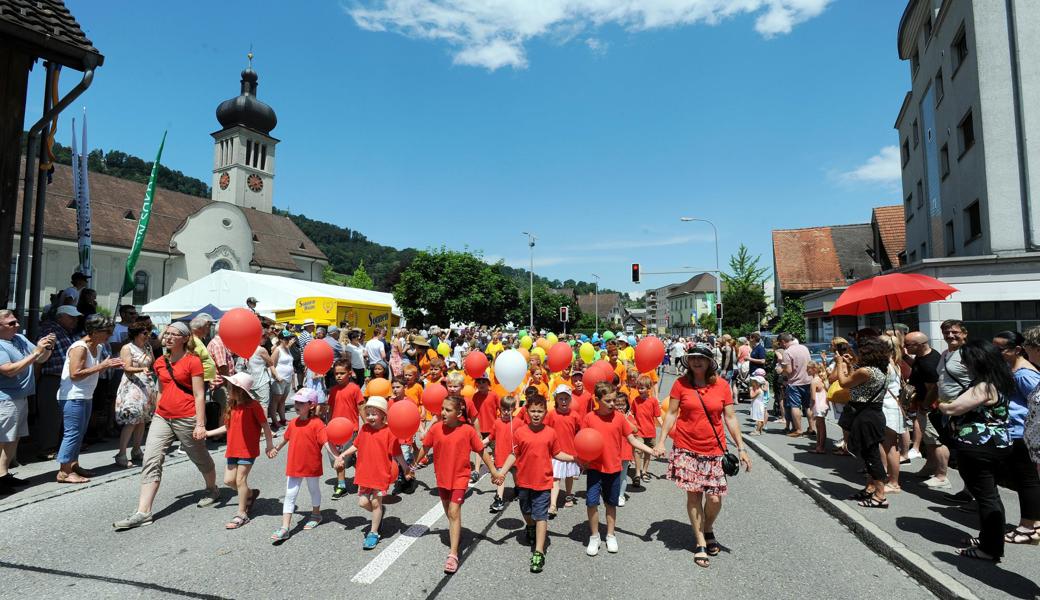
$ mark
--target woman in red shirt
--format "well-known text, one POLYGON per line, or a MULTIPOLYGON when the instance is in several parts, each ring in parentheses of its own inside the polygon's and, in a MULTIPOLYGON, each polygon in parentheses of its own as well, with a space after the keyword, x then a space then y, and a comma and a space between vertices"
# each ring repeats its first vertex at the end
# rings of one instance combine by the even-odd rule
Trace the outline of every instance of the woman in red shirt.
MULTIPOLYGON (((703 345, 695 345, 685 355, 687 374, 675 382, 669 395, 668 410, 661 430, 674 439, 666 476, 687 493, 687 507, 696 540, 694 562, 705 569, 710 564, 709 557, 721 553, 721 546, 715 538, 712 527, 722 507, 722 499, 728 489, 726 477, 721 466, 726 440, 722 425, 724 419, 726 427, 737 446, 740 462, 750 471, 751 462, 742 441, 739 424, 735 414, 730 386, 717 372, 718 367, 711 349, 703 345)), ((655 449, 664 452, 665 440, 662 434, 655 449)))
POLYGON ((203 497, 198 503, 199 507, 211 506, 219 501, 220 493, 217 487, 214 462, 206 447, 203 371, 202 363, 195 351, 195 343, 189 327, 184 322, 175 322, 166 327, 162 337, 165 354, 154 361, 154 367, 161 390, 159 401, 148 432, 142 470, 142 481, 137 512, 129 517, 113 524, 117 531, 134 528, 152 523, 152 505, 160 484, 166 452, 175 440, 179 441, 181 450, 185 452, 203 475, 207 487, 203 497))

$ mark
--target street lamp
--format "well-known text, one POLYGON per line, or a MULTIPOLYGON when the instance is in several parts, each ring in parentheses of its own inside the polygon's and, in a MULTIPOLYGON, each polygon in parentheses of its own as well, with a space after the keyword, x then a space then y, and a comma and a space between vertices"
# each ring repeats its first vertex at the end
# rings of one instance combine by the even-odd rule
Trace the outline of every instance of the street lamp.
POLYGON ((533 249, 535 245, 536 236, 534 234, 527 232, 522 232, 522 234, 528 236, 528 242, 530 249, 529 289, 530 311, 529 315, 530 319, 529 326, 529 331, 534 331, 534 311, 533 288, 533 249))
POLYGON ((592 276, 596 278, 595 287, 595 297, 594 295, 595 302, 595 306, 594 310, 595 316, 595 331, 598 335, 598 285, 600 276, 592 272, 592 276))
MULTIPOLYGON (((706 219, 689 217, 680 217, 681 222, 704 222, 709 224, 713 228, 715 243, 715 256, 716 270, 715 274, 716 284, 716 302, 721 303, 722 301, 720 280, 721 282, 721 276, 718 247, 718 233, 715 224, 711 221, 706 219)), ((722 318, 716 318, 717 324, 717 335, 722 336, 722 318)), ((714 312, 715 307, 711 308, 714 312)))

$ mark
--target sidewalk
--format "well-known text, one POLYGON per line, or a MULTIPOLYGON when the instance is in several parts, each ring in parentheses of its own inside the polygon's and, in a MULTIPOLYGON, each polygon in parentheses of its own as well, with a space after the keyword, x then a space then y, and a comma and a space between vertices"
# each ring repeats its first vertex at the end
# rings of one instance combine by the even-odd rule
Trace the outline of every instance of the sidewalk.
MULTIPOLYGON (((763 435, 743 438, 764 459, 780 470, 869 545, 909 572, 943 598, 1040 598, 1040 546, 1007 544, 1003 561, 998 564, 959 557, 956 553, 963 538, 977 535, 978 518, 972 503, 968 511, 945 499, 945 493, 964 489, 958 472, 950 470, 951 490, 932 490, 922 485, 922 480, 912 475, 924 466, 923 458, 903 466, 900 481, 903 492, 889 495, 890 509, 865 509, 846 498, 863 487, 862 462, 854 457, 809 453, 816 441, 811 438, 787 438, 779 424, 769 423, 763 435)), ((1018 494, 1001 488, 1007 523, 1017 525, 1019 517, 1018 494)), ((737 409, 745 434, 753 427, 749 404, 739 404, 737 409)), ((840 440, 840 430, 834 421, 828 421, 828 449, 840 440)))

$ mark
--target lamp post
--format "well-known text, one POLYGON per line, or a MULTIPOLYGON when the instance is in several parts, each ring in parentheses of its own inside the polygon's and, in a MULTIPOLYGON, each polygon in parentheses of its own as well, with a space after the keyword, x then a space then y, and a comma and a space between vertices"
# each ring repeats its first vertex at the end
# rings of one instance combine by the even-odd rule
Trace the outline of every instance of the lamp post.
POLYGON ((600 276, 592 272, 592 276, 596 278, 595 287, 595 293, 594 297, 595 305, 594 311, 595 317, 595 333, 598 334, 598 285, 600 278, 600 276))
MULTIPOLYGON (((715 274, 716 284, 716 302, 721 304, 722 300, 721 291, 721 275, 719 259, 718 244, 718 233, 715 224, 711 221, 706 219, 689 217, 680 217, 681 222, 704 222, 710 224, 713 230, 715 245, 715 256, 716 270, 715 274)), ((722 318, 716 318, 717 324, 717 335, 722 336, 722 318)))
POLYGON ((534 311, 533 288, 533 249, 535 245, 536 236, 534 234, 527 232, 522 232, 522 234, 528 236, 528 243, 530 250, 529 288, 530 311, 529 314, 529 331, 534 331, 534 311))

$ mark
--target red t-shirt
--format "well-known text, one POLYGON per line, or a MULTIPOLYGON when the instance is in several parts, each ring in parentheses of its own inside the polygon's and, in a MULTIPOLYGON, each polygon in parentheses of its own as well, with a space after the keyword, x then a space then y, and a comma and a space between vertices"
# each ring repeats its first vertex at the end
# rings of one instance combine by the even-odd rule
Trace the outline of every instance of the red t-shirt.
POLYGON ((437 486, 443 489, 465 489, 469 486, 470 471, 469 452, 482 452, 483 446, 480 437, 471 425, 464 423, 452 428, 439 421, 433 424, 423 439, 423 446, 434 450, 434 464, 437 486))
POLYGON ((472 397, 472 402, 476 409, 479 428, 483 436, 490 432, 494 421, 497 419, 500 407, 500 398, 495 392, 491 391, 485 393, 477 392, 472 397))
POLYGON ((635 433, 635 427, 630 424, 621 413, 614 411, 609 416, 603 417, 592 411, 583 417, 582 424, 583 428, 593 428, 600 432, 604 441, 603 453, 599 459, 588 463, 588 469, 595 470, 605 474, 621 472, 622 446, 628 443, 625 439, 631 433, 635 433))
POLYGON ((572 395, 571 410, 577 413, 581 418, 590 411, 592 399, 592 394, 585 390, 581 394, 572 391, 572 395))
POLYGON ((201 360, 196 354, 186 353, 182 358, 175 362, 171 361, 172 375, 166 366, 167 361, 160 357, 155 362, 155 368, 162 390, 156 411, 159 416, 169 419, 187 418, 196 416, 194 393, 187 391, 193 389, 192 381, 194 376, 203 377, 203 369, 201 360))
MULTIPOLYGON (((632 446, 628 441, 626 436, 621 445, 621 461, 630 461, 634 460, 634 450, 632 446)), ((633 431, 637 431, 637 425, 634 416, 629 413, 624 415, 625 419, 631 426, 633 431)))
POLYGON ((512 452, 516 457, 516 481, 518 487, 539 491, 551 489, 553 481, 552 457, 562 451, 561 445, 553 428, 544 425, 536 432, 531 430, 528 425, 521 425, 513 432, 513 447, 512 452))
POLYGON ((581 427, 582 416, 572 409, 566 414, 559 413, 555 409, 549 413, 546 420, 553 428, 556 432, 562 451, 573 456, 577 453, 574 443, 574 439, 577 432, 581 427))
POLYGON ((324 423, 316 417, 312 417, 303 422, 300 418, 291 420, 283 438, 288 441, 289 449, 286 466, 286 475, 290 477, 318 477, 323 476, 322 448, 328 442, 324 423))
POLYGON ((383 491, 387 490, 397 477, 397 466, 393 457, 401 455, 400 443, 387 426, 376 429, 366 423, 361 429, 354 443, 357 450, 357 458, 354 481, 357 486, 383 491))
POLYGON ((344 385, 336 385, 329 389, 328 403, 330 408, 330 418, 345 417, 355 424, 359 423, 359 408, 364 402, 364 398, 360 387, 351 380, 344 385))
POLYGON ((639 436, 645 438, 655 437, 656 433, 657 419, 661 414, 660 406, 656 398, 649 397, 642 399, 637 396, 632 402, 631 409, 636 421, 639 436))
POLYGON ((711 430, 713 426, 724 449, 726 444, 722 418, 724 407, 733 404, 732 394, 728 383, 721 377, 717 378, 715 384, 698 390, 712 419, 708 421, 703 408, 687 378, 683 377, 675 381, 669 394, 669 405, 675 401, 679 401, 679 412, 675 427, 670 434, 674 446, 705 456, 719 456, 724 453, 711 430))
POLYGON ((513 428, 522 425, 518 420, 504 421, 500 418, 497 418, 493 423, 491 430, 488 435, 490 441, 495 442, 493 457, 496 468, 502 467, 505 463, 507 458, 512 450, 513 442, 513 428))
POLYGON ((259 456, 259 441, 263 425, 266 421, 266 415, 263 407, 259 402, 250 400, 247 404, 232 407, 227 423, 226 441, 227 445, 225 454, 226 458, 255 458, 259 456))

